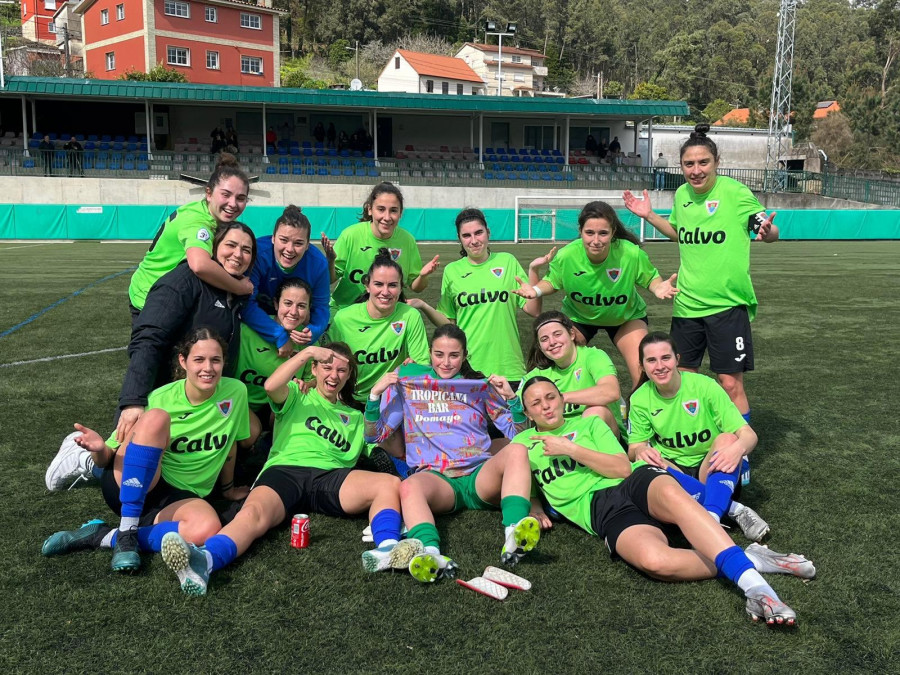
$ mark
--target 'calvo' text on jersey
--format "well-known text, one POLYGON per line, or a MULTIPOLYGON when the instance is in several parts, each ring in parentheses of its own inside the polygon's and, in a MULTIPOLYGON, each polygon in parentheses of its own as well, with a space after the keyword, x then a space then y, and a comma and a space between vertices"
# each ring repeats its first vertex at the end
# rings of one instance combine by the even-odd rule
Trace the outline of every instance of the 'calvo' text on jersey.
POLYGON ((604 296, 599 293, 592 296, 587 296, 577 291, 571 293, 569 297, 575 302, 579 302, 585 305, 596 307, 619 305, 625 305, 628 301, 628 296, 623 294, 612 296, 604 296))
POLYGON ((362 283, 362 278, 366 272, 361 269, 352 269, 349 274, 349 280, 353 283, 358 283, 356 284, 362 283))
POLYGON ((491 291, 482 288, 480 293, 473 293, 461 292, 456 296, 456 300, 459 306, 463 307, 496 302, 507 302, 509 298, 509 292, 505 290, 491 291))
POLYGON ((533 469, 532 473, 535 480, 539 486, 547 485, 552 482, 568 473, 575 471, 580 466, 584 466, 575 460, 567 457, 556 457, 550 462, 550 466, 543 469, 533 469))
POLYGON ((228 441, 228 434, 217 435, 207 432, 202 438, 192 438, 188 436, 180 436, 172 440, 168 449, 174 453, 188 453, 221 450, 225 448, 228 441))
POLYGON ((710 429, 704 429, 701 431, 688 434, 682 434, 679 430, 674 437, 662 437, 657 435, 658 441, 666 447, 671 449, 692 447, 698 444, 708 442, 712 436, 710 429))
POLYGON ((351 448, 351 443, 338 431, 329 427, 318 416, 308 417, 305 423, 306 428, 312 431, 317 435, 328 442, 341 452, 348 452, 351 448))
POLYGON ((726 233, 720 230, 714 231, 702 231, 698 226, 692 231, 682 227, 678 228, 678 242, 681 244, 707 244, 711 243, 718 244, 723 244, 726 239, 726 233))
POLYGON ((386 349, 382 346, 378 351, 371 352, 361 349, 353 353, 359 364, 366 364, 389 363, 395 360, 400 354, 400 349, 386 349))
POLYGON ((267 377, 258 373, 258 371, 251 369, 246 369, 240 373, 239 377, 240 381, 249 385, 264 386, 267 377))

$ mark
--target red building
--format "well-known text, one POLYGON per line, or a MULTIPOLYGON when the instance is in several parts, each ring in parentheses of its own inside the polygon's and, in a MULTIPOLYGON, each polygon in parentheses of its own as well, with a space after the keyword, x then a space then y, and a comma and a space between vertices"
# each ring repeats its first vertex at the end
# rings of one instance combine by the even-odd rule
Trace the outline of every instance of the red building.
POLYGON ((101 79, 117 79, 130 69, 146 72, 160 63, 181 72, 193 83, 276 87, 280 85, 279 20, 285 12, 271 8, 271 0, 261 0, 257 3, 237 0, 83 0, 74 11, 81 15, 85 73, 101 79))
POLYGON ((63 4, 66 0, 22 0, 21 4, 22 22, 22 34, 24 38, 34 41, 55 45, 57 41, 56 29, 53 16, 59 5, 63 4))

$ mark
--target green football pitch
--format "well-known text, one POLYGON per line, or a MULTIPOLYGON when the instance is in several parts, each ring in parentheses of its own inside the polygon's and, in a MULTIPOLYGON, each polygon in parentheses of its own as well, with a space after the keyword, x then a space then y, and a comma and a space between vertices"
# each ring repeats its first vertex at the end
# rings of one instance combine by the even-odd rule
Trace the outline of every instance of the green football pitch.
MULTIPOLYGON (((214 576, 206 598, 185 598, 159 556, 144 555, 144 569, 132 578, 110 572, 108 551, 48 559, 39 555, 42 540, 56 530, 73 528, 95 516, 113 520, 95 484, 51 494, 42 483, 46 467, 75 420, 108 433, 126 361, 128 272, 146 249, 146 244, 48 244, 0 242, 0 532, 2 536, 0 672, 290 672, 591 673, 898 672, 900 589, 897 572, 900 425, 897 410, 900 242, 788 242, 753 246, 752 272, 761 307, 754 329, 757 370, 746 379, 760 443, 753 457, 753 479, 743 498, 773 526, 769 541, 774 550, 802 552, 815 561, 819 577, 810 582, 770 575, 771 584, 797 612, 800 626, 790 632, 754 624, 744 615, 742 594, 722 580, 682 584, 657 583, 610 559, 602 542, 570 526, 557 525, 515 571, 533 581, 531 592, 513 592, 502 604, 445 581, 424 587, 405 574, 365 575, 360 564, 362 519, 342 520, 312 515, 310 549, 291 550, 287 525, 274 529, 237 562, 214 576)), ((471 578, 498 561, 502 541, 499 516, 484 511, 437 519, 446 550, 461 564, 461 577, 471 578)), ((650 243, 645 250, 664 276, 677 269, 677 248, 670 243, 650 243)), ((667 329, 671 306, 648 299, 652 327, 667 329)), ((515 253, 523 264, 547 249, 542 245, 495 246, 515 253)), ((444 263, 457 259, 458 246, 423 246, 423 259, 439 252, 444 263)), ((594 343, 610 352, 621 371, 621 359, 602 334, 594 343)), ((521 314, 522 347, 530 346, 529 318, 521 314)), ((436 277, 423 297, 434 303, 441 283, 436 277)), ((555 295, 544 306, 559 307, 555 295)))

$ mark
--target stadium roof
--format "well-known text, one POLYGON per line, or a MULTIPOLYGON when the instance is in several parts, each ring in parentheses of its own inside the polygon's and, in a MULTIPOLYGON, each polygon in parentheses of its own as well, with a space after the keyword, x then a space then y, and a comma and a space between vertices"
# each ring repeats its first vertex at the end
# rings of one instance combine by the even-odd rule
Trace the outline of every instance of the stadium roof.
POLYGON ((482 80, 464 60, 458 58, 410 51, 399 48, 396 53, 402 56, 419 75, 426 75, 456 80, 475 82, 483 84, 482 80))
POLYGON ((688 105, 682 101, 647 100, 547 98, 448 95, 366 91, 320 90, 287 88, 251 87, 75 78, 13 76, 8 78, 0 96, 25 96, 41 99, 118 99, 125 102, 183 103, 256 107, 261 104, 277 106, 337 108, 378 109, 387 113, 411 111, 451 114, 473 112, 519 116, 537 115, 596 116, 618 119, 644 119, 655 116, 688 116, 688 105))

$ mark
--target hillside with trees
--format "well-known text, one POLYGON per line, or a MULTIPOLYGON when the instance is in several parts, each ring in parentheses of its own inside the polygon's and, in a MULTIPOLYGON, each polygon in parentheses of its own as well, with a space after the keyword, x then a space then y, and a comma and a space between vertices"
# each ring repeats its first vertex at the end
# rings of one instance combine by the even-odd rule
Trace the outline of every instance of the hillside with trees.
MULTIPOLYGON (((356 74, 355 47, 358 40, 360 78, 373 89, 379 72, 396 47, 451 55, 466 41, 484 41, 483 21, 517 22, 517 36, 503 43, 540 50, 548 55, 548 86, 573 95, 593 95, 601 73, 606 97, 647 97, 685 100, 691 109, 691 120, 713 122, 734 107, 751 108, 751 122, 765 126, 775 57, 779 1, 772 0, 479 0, 275 0, 275 5, 291 12, 283 21, 284 62, 283 86, 324 87, 337 82, 346 82, 356 74)), ((900 59, 900 0, 800 0, 797 11, 793 87, 794 127, 797 141, 813 137, 837 165, 877 169, 900 169, 900 91, 897 81, 900 59), (838 100, 842 110, 814 129, 811 118, 817 101, 838 100)))

